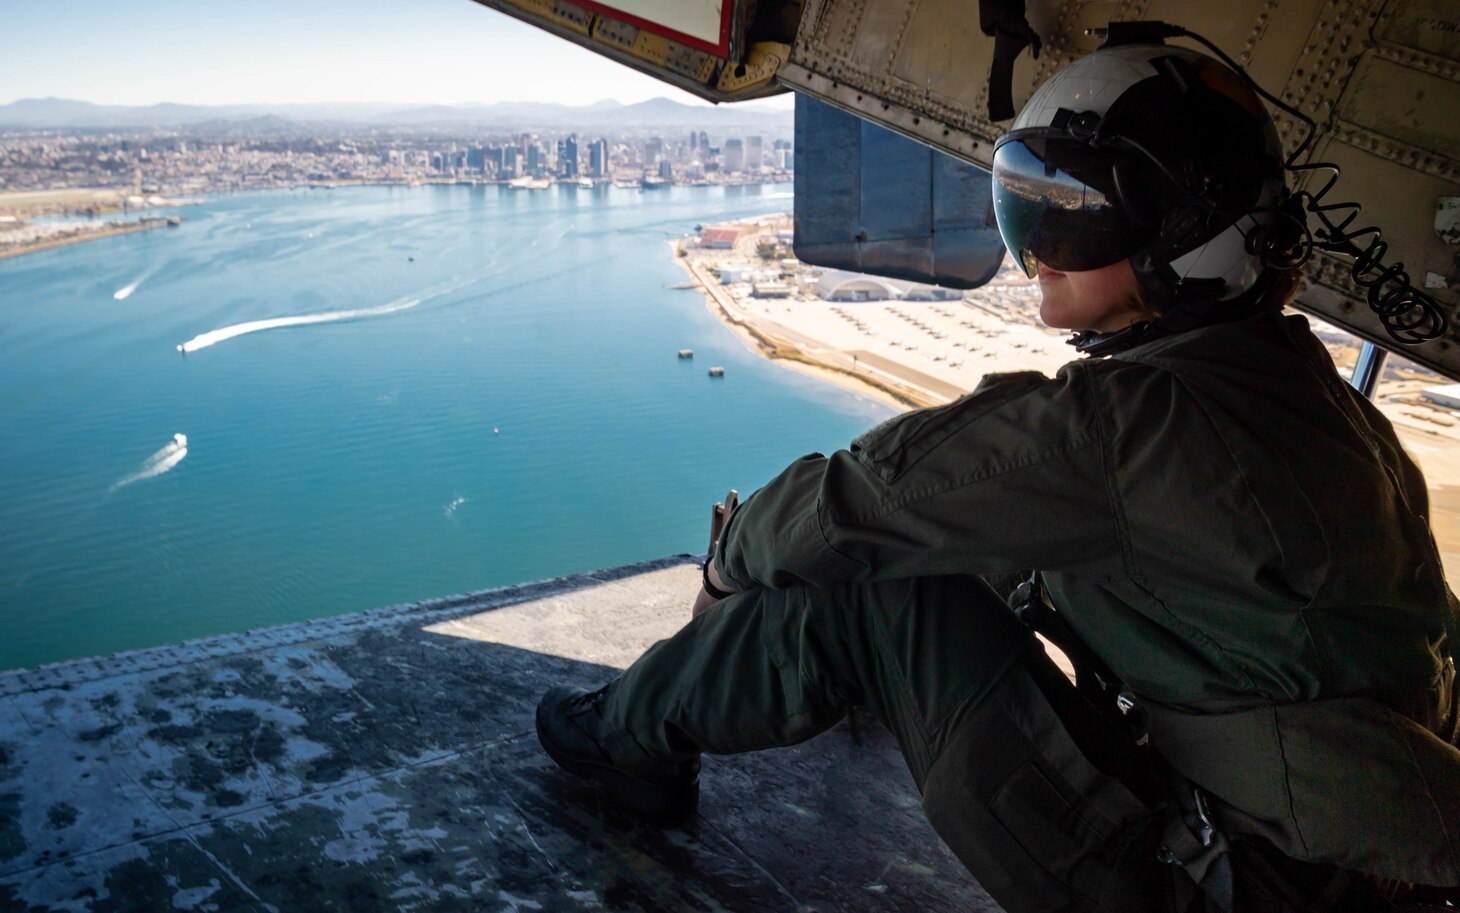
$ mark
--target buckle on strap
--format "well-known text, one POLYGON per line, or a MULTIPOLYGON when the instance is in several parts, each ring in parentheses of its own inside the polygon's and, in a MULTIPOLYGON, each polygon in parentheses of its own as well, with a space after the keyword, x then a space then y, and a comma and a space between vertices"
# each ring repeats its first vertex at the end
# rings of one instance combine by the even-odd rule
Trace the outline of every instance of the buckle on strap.
POLYGON ((1158 860, 1164 863, 1180 866, 1220 910, 1231 911, 1234 903, 1231 861, 1228 855, 1229 843, 1225 833, 1213 822, 1206 795, 1201 789, 1179 777, 1175 791, 1182 813, 1171 817, 1164 828, 1158 860))

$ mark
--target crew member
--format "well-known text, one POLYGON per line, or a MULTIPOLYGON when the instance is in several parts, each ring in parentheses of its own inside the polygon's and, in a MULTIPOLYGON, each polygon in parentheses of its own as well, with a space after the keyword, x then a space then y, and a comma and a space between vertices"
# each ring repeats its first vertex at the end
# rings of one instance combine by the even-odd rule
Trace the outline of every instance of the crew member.
POLYGON ((1385 418, 1343 382, 1304 318, 1281 313, 1297 282, 1280 255, 1301 233, 1287 200, 1274 122, 1242 76, 1203 54, 1154 43, 1105 47, 1068 66, 1041 87, 993 151, 994 208, 1010 254, 1041 285, 1043 322, 1071 330, 1083 357, 1049 378, 1033 372, 993 375, 955 403, 895 416, 835 454, 803 456, 733 511, 707 563, 695 619, 597 692, 559 686, 543 697, 537 724, 545 750, 568 771, 596 779, 627 808, 657 816, 694 807, 700 756, 764 749, 806 741, 864 705, 896 735, 934 828, 1007 911, 1265 909, 1370 909, 1415 887, 1460 885, 1460 757, 1449 629, 1455 609, 1429 527, 1426 485, 1385 418), (1055 667, 1025 621, 1042 619, 1064 634, 1088 681, 1076 690, 1055 667), (986 581, 1025 579, 1018 615, 986 581))

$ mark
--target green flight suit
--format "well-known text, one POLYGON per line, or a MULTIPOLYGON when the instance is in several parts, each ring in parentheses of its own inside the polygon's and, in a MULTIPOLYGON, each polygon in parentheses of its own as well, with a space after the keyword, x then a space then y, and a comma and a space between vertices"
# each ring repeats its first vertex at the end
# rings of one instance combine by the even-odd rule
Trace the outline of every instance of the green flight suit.
MULTIPOLYGON (((1221 799, 1222 822, 1232 831, 1260 834, 1290 856, 1422 884, 1460 884, 1460 766, 1447 635, 1455 610, 1430 531, 1425 483, 1381 414, 1343 382, 1304 318, 1267 314, 1151 342, 1110 358, 1071 362, 1052 379, 1030 372, 990 376, 972 393, 949 405, 899 415, 859 437, 848 451, 802 457, 742 504, 724 531, 715 561, 723 579, 748 593, 732 598, 645 656, 610 693, 608 715, 616 758, 627 765, 699 751, 741 751, 804 739, 835 721, 835 708, 880 693, 884 720, 925 696, 908 724, 892 720, 929 807, 928 776, 950 797, 960 774, 938 773, 938 754, 961 739, 956 722, 1018 692, 1029 673, 1028 640, 1002 621, 970 578, 1039 569, 1059 613, 1152 712, 1152 744, 1174 766, 1221 799), (928 612, 969 614, 966 624, 927 621, 928 612), (715 729, 715 718, 734 717, 746 735, 715 729), (819 706, 798 716, 794 703, 813 691, 819 706), (856 603, 842 625, 823 619, 856 603)), ((1122 798, 1107 803, 1112 822, 1091 840, 1133 841, 1143 824, 1122 798)), ((957 809, 928 809, 940 833, 956 825, 957 809)), ((962 747, 969 758, 998 756, 998 744, 962 747)), ((984 882, 970 851, 953 847, 984 882)))

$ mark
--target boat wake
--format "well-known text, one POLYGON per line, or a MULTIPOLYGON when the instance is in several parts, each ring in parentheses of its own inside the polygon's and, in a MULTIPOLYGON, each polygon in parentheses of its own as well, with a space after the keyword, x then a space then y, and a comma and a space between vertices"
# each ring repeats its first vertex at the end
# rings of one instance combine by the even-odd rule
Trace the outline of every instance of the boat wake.
POLYGON ((453 517, 457 509, 469 500, 463 496, 458 496, 445 506, 444 511, 445 516, 449 519, 453 517))
POLYGON ((249 334, 288 327, 345 321, 386 315, 409 309, 421 303, 422 298, 413 297, 400 299, 385 305, 375 307, 326 312, 318 314, 280 317, 241 323, 203 333, 177 346, 177 350, 185 354, 209 347, 230 339, 249 334))
POLYGON ((110 490, 113 491, 134 483, 159 476, 169 471, 179 464, 188 454, 188 440, 185 434, 178 433, 173 436, 173 440, 144 461, 140 470, 119 480, 112 485, 110 490))
POLYGON ((161 266, 154 266, 141 274, 134 281, 129 284, 124 286, 113 293, 113 298, 119 301, 124 300, 133 294, 140 286, 144 282, 162 268, 161 266))

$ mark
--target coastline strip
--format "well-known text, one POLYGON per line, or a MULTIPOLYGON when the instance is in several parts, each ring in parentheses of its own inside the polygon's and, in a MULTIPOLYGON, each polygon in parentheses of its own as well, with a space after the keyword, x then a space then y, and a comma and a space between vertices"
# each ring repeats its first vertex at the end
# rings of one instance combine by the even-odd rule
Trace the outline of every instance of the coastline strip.
POLYGON ((146 219, 136 222, 122 223, 96 231, 82 232, 0 249, 0 260, 84 242, 163 227, 167 224, 165 219, 146 219))
POLYGON ((891 362, 885 362, 886 380, 860 368, 851 368, 807 353, 802 345, 793 340, 777 337, 739 314, 723 289, 687 257, 680 255, 683 238, 669 242, 675 258, 694 280, 690 287, 702 292, 711 311, 732 329, 742 341, 769 360, 837 384, 857 394, 866 395, 903 410, 915 409, 949 402, 947 391, 926 391, 912 379, 902 377, 903 369, 891 362))

